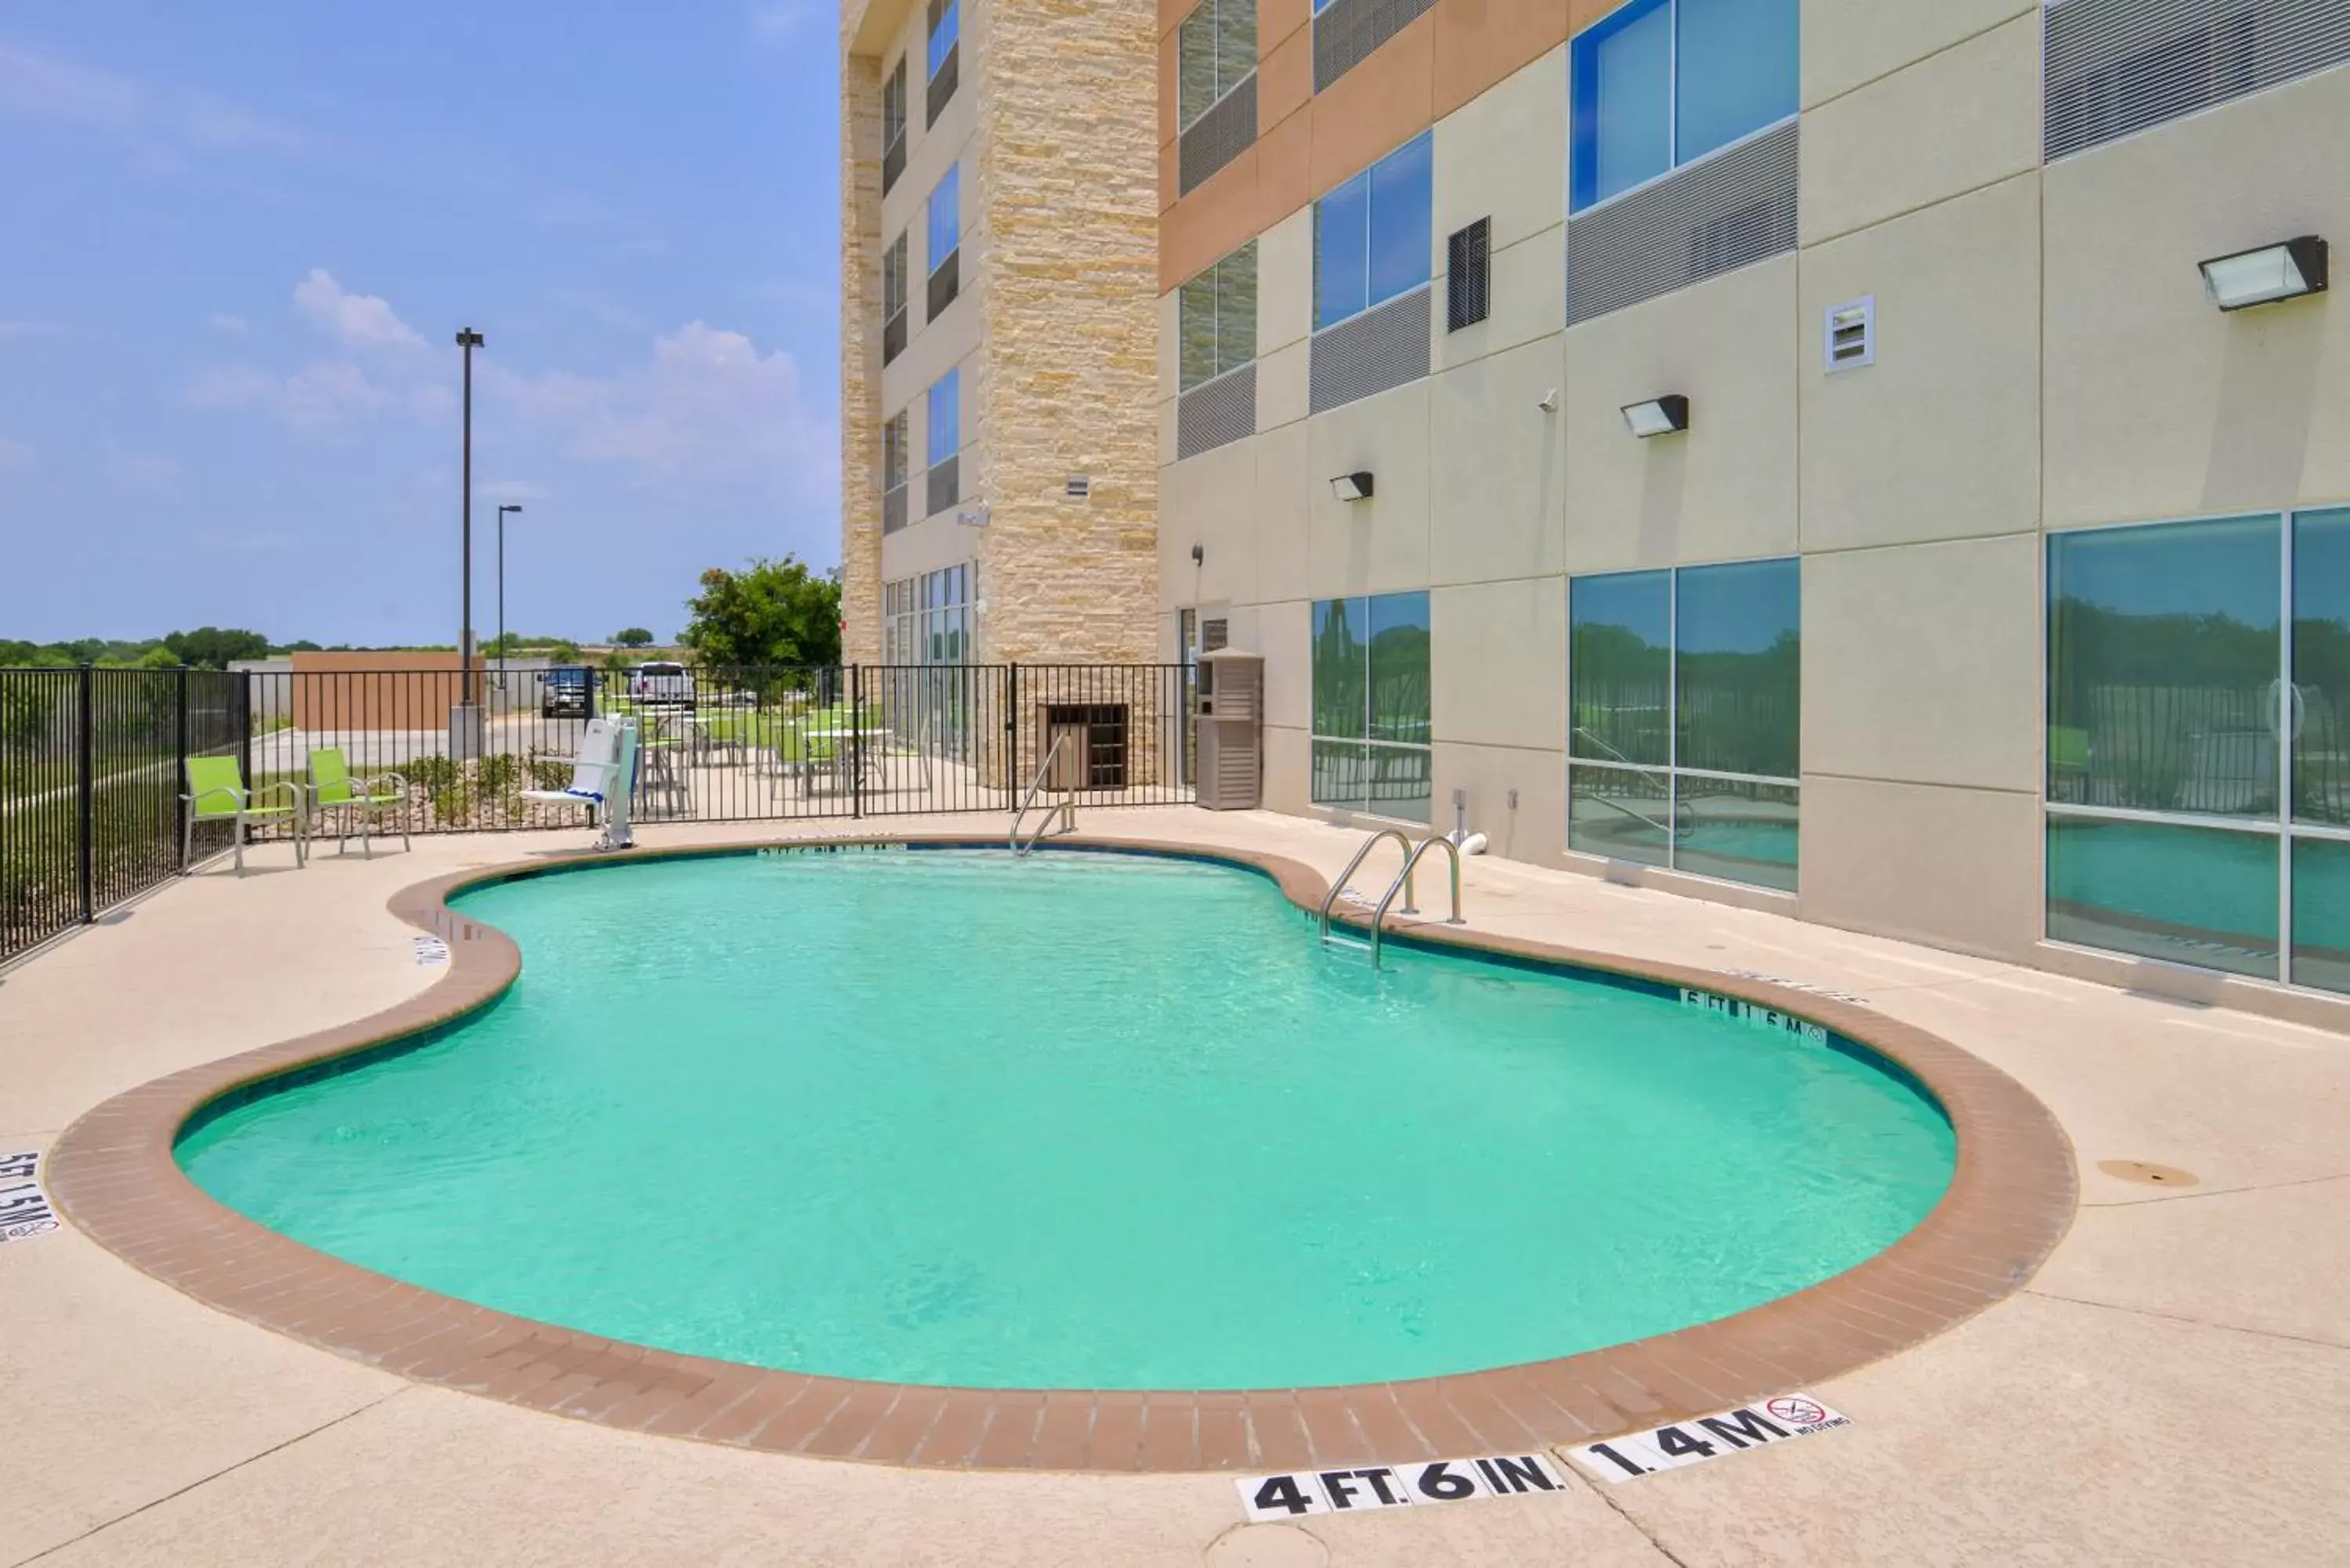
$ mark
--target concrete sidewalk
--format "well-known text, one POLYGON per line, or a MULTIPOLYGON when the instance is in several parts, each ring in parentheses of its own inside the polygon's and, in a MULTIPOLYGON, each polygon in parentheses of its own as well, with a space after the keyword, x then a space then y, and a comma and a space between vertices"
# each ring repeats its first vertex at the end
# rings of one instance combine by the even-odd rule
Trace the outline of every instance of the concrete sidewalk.
MULTIPOLYGON (((2083 1204, 2071 1234, 2027 1289, 1941 1338, 1813 1390, 1855 1419, 1851 1428, 1605 1489, 1577 1480, 1567 1494, 1246 1527, 1229 1478, 960 1474, 785 1458, 630 1434, 406 1382, 213 1313, 137 1272, 71 1230, 0 1247, 0 1407, 7 1411, 13 1496, 0 1521, 0 1564, 43 1563, 2328 1563, 2350 1537, 2350 1459, 2333 1438, 2350 1371, 2350 1039, 1520 865, 1475 859, 1466 872, 1467 914, 1476 929, 1829 988, 1943 1036, 2016 1076, 2055 1112, 2078 1152, 2083 1204), (2199 1185, 2158 1189, 2099 1171, 2114 1159, 2184 1168, 2199 1185)), ((419 838, 413 855, 320 856, 296 874, 288 849, 261 849, 244 880, 212 873, 167 888, 0 977, 0 1148, 45 1147, 69 1121, 108 1096, 173 1070, 379 1011, 436 980, 384 903, 396 888, 445 873, 580 846, 575 832, 419 838)), ((1283 816, 1173 808, 1097 814, 1088 827, 1276 852, 1335 874, 1360 835, 1283 816)), ((644 829, 647 845, 839 836, 845 824, 644 829)), ((993 816, 863 824, 893 834, 1002 830, 993 816)))

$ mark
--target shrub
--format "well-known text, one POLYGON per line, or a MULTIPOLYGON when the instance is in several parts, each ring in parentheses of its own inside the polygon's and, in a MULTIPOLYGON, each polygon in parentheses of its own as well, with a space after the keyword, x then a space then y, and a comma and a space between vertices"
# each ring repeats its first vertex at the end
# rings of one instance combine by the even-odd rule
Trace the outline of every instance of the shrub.
POLYGON ((456 787, 461 774, 458 765, 452 759, 439 754, 412 757, 400 771, 411 784, 421 787, 437 796, 456 787))

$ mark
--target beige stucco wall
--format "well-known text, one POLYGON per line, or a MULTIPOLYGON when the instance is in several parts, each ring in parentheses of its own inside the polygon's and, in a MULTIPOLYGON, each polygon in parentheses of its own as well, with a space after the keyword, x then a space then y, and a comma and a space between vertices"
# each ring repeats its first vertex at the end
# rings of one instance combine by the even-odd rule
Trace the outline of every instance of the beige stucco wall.
MULTIPOLYGON (((1563 324, 1565 50, 1552 48, 1435 122, 1434 368, 1426 379, 1309 418, 1305 410, 1313 265, 1312 208, 1288 210, 1261 231, 1257 434, 1190 460, 1171 461, 1174 367, 1160 370, 1162 611, 1230 603, 1235 639, 1268 655, 1267 805, 1307 814, 1310 602, 1337 594, 1430 589, 1436 825, 1460 788, 1496 852, 1864 929, 2112 979, 2125 963, 2042 941, 2043 566, 2047 529, 2350 500, 2350 308, 2334 295, 2227 317, 2202 297, 2197 260, 2309 232, 2350 243, 2350 191, 2336 150, 2350 143, 2350 67, 2337 67, 2042 167, 2041 8, 2028 0, 1952 0, 1938 6, 1804 0, 1800 248, 1569 330, 1563 324), (1801 555, 1804 589, 1802 887, 1793 897, 1604 862, 1565 852, 1565 585, 1576 574, 1801 555), (1445 234, 1490 213, 1494 235, 1490 319, 1448 334, 1440 309, 1445 234), (1823 364, 1824 312, 1866 295, 1877 301, 1877 363, 1831 377, 1823 364), (1692 398, 1689 433, 1644 442, 1625 432, 1620 406, 1669 390, 1692 398), (1361 467, 1378 478, 1370 502, 1337 503, 1328 478, 1361 467)), ((2138 964, 2132 981, 2195 992, 2201 980, 2138 964)))

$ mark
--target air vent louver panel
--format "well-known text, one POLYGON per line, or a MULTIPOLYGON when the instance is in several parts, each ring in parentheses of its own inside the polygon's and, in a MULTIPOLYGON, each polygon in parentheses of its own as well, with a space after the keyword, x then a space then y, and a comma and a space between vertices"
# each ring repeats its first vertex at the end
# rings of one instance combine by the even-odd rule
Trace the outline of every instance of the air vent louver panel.
POLYGON ((2350 60, 2350 4, 2343 0, 2068 0, 2045 10, 2044 156, 2051 161, 2178 117, 2350 60))
POLYGON ((1309 408, 1317 413, 1419 379, 1430 372, 1431 288, 1426 285, 1315 335, 1310 347, 1309 408))
POLYGON ((1567 241, 1569 325, 1586 321, 1795 248, 1798 219, 1799 125, 1790 121, 1569 220, 1567 241))
POLYGON ((1252 363, 1201 385, 1181 395, 1178 404, 1177 457, 1187 458, 1253 434, 1256 417, 1256 366, 1252 363))

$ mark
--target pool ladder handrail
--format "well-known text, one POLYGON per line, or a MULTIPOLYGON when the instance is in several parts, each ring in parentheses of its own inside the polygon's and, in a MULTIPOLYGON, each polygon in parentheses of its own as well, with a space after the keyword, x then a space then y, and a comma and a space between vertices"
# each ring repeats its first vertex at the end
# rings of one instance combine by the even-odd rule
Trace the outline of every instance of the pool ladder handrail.
MULTIPOLYGON (((1029 855, 1046 833, 1053 830, 1054 810, 1049 805, 1037 828, 1024 844, 1020 837, 1021 824, 1049 776, 1054 763, 1071 732, 1065 729, 1055 732, 1045 756, 1014 813, 1007 836, 1007 846, 1017 857, 1029 855)), ((1060 822, 1058 832, 1066 834, 1076 831, 1074 812, 1074 792, 1064 792, 1058 807, 1060 822)))
POLYGON ((1381 952, 1382 923, 1399 890, 1402 892, 1405 901, 1399 913, 1417 914, 1412 876, 1419 860, 1432 846, 1441 844, 1450 859, 1451 913, 1445 924, 1465 924, 1461 912, 1459 847, 1448 837, 1435 835, 1417 845, 1399 828, 1380 828, 1370 834, 1327 890, 1318 910, 1319 938, 1328 942, 1335 903, 1364 860, 1381 843, 1392 837, 1403 852, 1403 866, 1377 905, 1371 922, 1370 947, 1374 968, 1378 966, 1381 952))
POLYGON ((1449 860, 1451 903, 1451 914, 1444 923, 1458 926, 1465 923, 1461 910, 1460 850, 1451 838, 1442 835, 1431 835, 1410 851, 1402 871, 1379 902, 1371 920, 1371 952, 1373 968, 1379 967, 1384 919, 1399 890, 1404 892, 1405 901, 1401 913, 1417 913, 1409 886, 1412 874, 1419 859, 1432 847, 1443 847, 1449 860))

